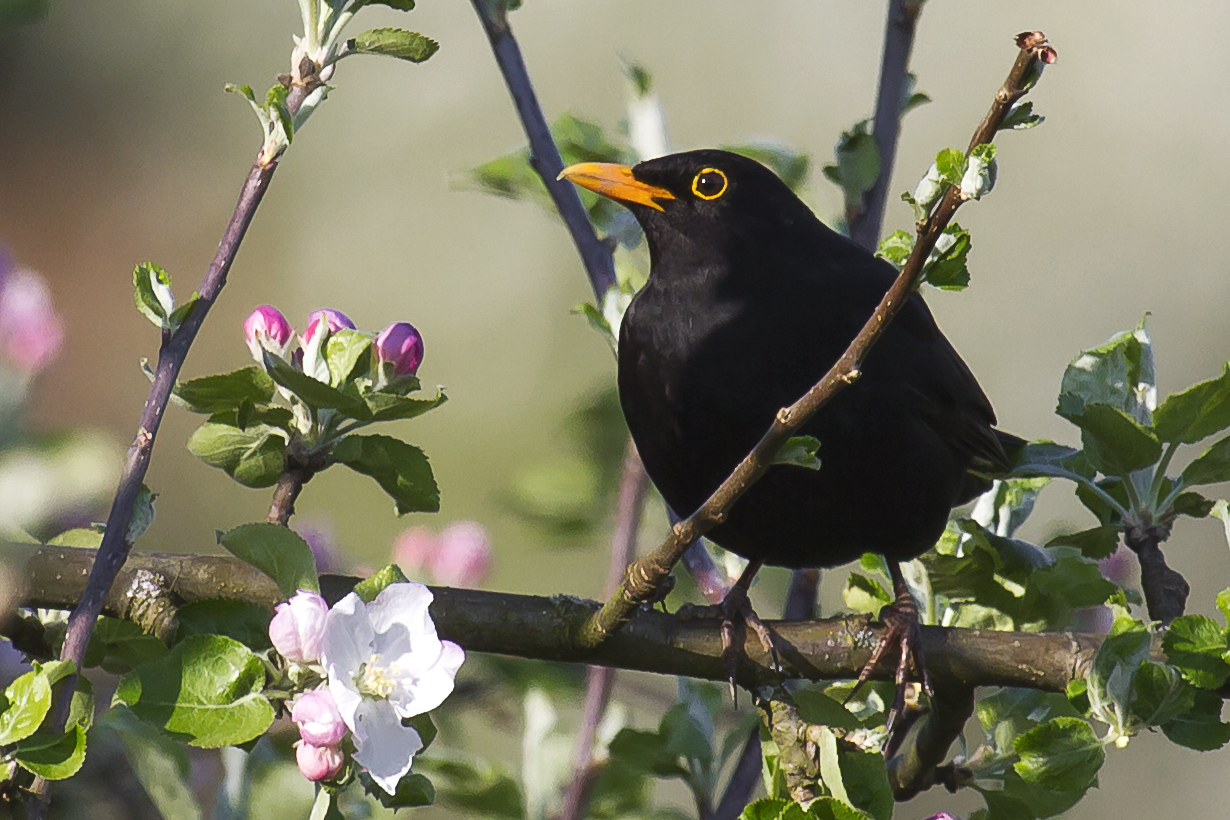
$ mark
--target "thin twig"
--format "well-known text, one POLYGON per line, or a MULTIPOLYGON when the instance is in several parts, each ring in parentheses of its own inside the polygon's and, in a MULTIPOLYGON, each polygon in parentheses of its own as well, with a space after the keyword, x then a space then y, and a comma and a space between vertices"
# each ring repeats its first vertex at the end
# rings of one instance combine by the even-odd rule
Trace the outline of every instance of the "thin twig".
MULTIPOLYGON (((103 604, 132 547, 126 536, 136 500, 150 463, 154 443, 173 388, 192 344, 209 311, 219 296, 238 249, 279 163, 276 159, 263 165, 258 159, 249 172, 215 255, 198 290, 199 298, 194 308, 174 333, 164 335, 152 385, 144 406, 137 433, 127 453, 123 470, 106 524, 106 530, 87 584, 79 601, 69 618, 61 659, 74 661, 79 668, 103 604)), ((70 676, 58 688, 53 723, 58 731, 64 727, 77 676, 70 676)), ((301 105, 307 92, 302 85, 292 87, 288 102, 292 114, 301 105)))
POLYGON ((864 248, 874 251, 877 247, 885 213, 888 187, 891 181, 900 130, 903 97, 909 62, 922 0, 890 0, 886 23, 880 76, 873 125, 873 136, 880 163, 879 174, 872 188, 864 194, 862 207, 854 210, 849 222, 849 236, 864 248))
POLYGON ((580 255, 595 294, 600 298, 616 281, 613 259, 610 251, 596 235, 575 186, 557 179, 564 165, 532 86, 520 49, 508 23, 506 11, 492 0, 471 0, 481 21, 529 142, 531 165, 540 177, 558 210, 580 255))
MULTIPOLYGON (((914 249, 898 277, 849 347, 819 382, 792 406, 780 410, 773 424, 751 452, 698 510, 674 528, 661 547, 631 564, 618 591, 580 635, 583 645, 597 646, 623 625, 637 606, 655 590, 688 545, 724 519, 736 500, 767 471, 777 451, 814 413, 840 391, 857 379, 862 361, 918 285, 925 260, 964 199, 957 187, 950 186, 934 212, 919 227, 914 249)), ((997 91, 994 102, 973 136, 971 147, 991 141, 1011 106, 1028 91, 1043 60, 1054 61, 1054 52, 1039 31, 1018 36, 1019 53, 1004 85, 997 91)))
MULTIPOLYGON (((561 816, 562 820, 577 820, 584 815, 590 793, 593 748, 599 726, 607 710, 616 672, 610 667, 590 665, 587 671, 587 683, 581 723, 577 733, 573 755, 572 778, 565 794, 561 816)), ((626 446, 611 544, 609 571, 603 594, 610 594, 618 585, 624 570, 635 554, 635 547, 649 482, 634 444, 630 439, 626 446)))

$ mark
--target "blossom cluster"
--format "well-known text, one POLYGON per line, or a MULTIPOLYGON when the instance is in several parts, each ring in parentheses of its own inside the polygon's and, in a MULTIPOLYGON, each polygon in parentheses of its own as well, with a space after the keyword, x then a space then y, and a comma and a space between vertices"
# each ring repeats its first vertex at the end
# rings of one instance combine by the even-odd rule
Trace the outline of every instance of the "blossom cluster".
POLYGON ((325 679, 319 687, 298 694, 291 707, 291 718, 300 731, 295 760, 304 776, 313 781, 329 781, 343 775, 349 755, 386 793, 395 794, 398 781, 410 771, 414 756, 425 744, 416 729, 402 722, 438 707, 451 692, 465 653, 456 643, 440 640, 428 611, 433 596, 426 586, 415 582, 391 583, 368 604, 352 592, 330 609, 319 593, 303 590, 278 607, 268 630, 275 649, 291 663, 314 667, 325 679))

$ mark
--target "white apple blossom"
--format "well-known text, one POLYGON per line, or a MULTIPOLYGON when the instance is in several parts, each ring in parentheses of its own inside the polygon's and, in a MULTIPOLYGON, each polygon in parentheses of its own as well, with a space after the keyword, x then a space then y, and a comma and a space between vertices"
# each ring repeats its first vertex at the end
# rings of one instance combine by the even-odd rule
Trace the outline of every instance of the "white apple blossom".
POLYGON ((410 770, 414 755, 424 746, 418 732, 400 721, 433 710, 453 691, 455 675, 464 660, 464 651, 457 644, 439 639, 427 608, 434 597, 427 587, 414 581, 389 585, 368 605, 354 592, 342 599, 330 611, 325 622, 321 659, 328 676, 328 685, 343 719, 354 735, 355 759, 387 793, 394 795, 398 781, 410 770))

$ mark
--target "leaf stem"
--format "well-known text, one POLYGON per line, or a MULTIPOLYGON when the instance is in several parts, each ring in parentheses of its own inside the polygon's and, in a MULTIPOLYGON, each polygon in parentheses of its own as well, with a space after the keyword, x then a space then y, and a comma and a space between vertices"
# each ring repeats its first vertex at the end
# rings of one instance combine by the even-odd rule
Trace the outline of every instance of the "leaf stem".
MULTIPOLYGON (((1149 493, 1149 499, 1155 511, 1164 510, 1165 506, 1158 503, 1162 485, 1166 477, 1166 472, 1179 444, 1178 442, 1169 442, 1155 470, 1149 493)), ((1176 482, 1176 491, 1180 485, 1176 482)))

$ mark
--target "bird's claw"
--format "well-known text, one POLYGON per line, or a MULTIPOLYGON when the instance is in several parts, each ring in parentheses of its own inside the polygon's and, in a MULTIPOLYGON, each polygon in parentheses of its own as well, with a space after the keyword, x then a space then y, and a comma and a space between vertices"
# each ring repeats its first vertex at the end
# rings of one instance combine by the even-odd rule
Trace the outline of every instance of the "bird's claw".
POLYGON ((881 610, 880 619, 885 625, 885 630, 859 675, 858 679, 848 698, 853 696, 871 676, 893 647, 898 648, 898 657, 894 677, 896 690, 886 723, 886 732, 891 742, 894 728, 906 708, 906 689, 910 683, 911 671, 916 682, 921 682, 922 689, 930 698, 934 692, 922 649, 919 616, 917 605, 912 596, 906 592, 881 610))
POLYGON ((718 608, 721 615, 722 660, 730 688, 732 699, 737 707, 736 673, 739 659, 743 655, 747 628, 752 628, 768 656, 770 670, 781 672, 782 665, 772 631, 761 621, 752 608, 746 590, 739 586, 734 586, 718 608))

